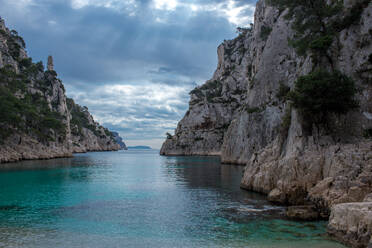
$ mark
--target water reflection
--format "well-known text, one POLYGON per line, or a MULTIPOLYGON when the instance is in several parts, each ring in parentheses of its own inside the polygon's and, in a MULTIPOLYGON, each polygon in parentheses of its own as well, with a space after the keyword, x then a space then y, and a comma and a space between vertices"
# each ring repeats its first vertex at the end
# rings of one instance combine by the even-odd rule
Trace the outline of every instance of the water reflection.
POLYGON ((214 194, 215 198, 220 198, 228 207, 222 209, 221 211, 225 214, 239 214, 256 216, 258 215, 265 216, 261 213, 266 212, 271 214, 282 214, 284 208, 273 206, 267 202, 266 197, 260 194, 243 190, 239 187, 244 167, 240 166, 221 164, 219 157, 165 157, 165 162, 164 173, 169 177, 175 178, 177 182, 180 182, 190 189, 204 189, 214 194))
POLYGON ((291 222, 283 219, 283 208, 274 206, 268 203, 264 196, 239 189, 243 166, 221 165, 218 157, 160 157, 156 151, 125 151, 119 152, 80 154, 71 159, 59 159, 47 161, 30 161, 8 165, 16 167, 0 170, 0 247, 155 247, 274 247, 270 244, 290 248, 289 242, 305 242, 300 247, 340 247, 336 244, 328 241, 320 235, 324 232, 324 223, 316 222, 310 227, 303 223, 291 222), (23 168, 18 171, 12 168, 23 168))
POLYGON ((3 171, 11 171, 30 170, 47 169, 51 169, 67 167, 71 167, 72 165, 73 158, 57 158, 59 159, 45 160, 28 160, 14 163, 10 163, 0 164, 0 172, 3 171))

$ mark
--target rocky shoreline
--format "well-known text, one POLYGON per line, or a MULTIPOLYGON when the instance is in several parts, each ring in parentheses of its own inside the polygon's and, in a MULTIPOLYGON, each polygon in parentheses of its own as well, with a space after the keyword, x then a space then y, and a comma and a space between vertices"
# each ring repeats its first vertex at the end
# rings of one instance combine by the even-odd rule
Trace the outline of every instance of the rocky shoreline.
POLYGON ((49 56, 46 70, 41 62, 35 63, 27 55, 25 42, 15 30, 9 30, 6 26, 4 20, 0 18, 0 116, 0 163, 13 162, 24 160, 59 158, 63 157, 71 157, 73 153, 93 151, 105 151, 118 150, 126 147, 117 133, 113 133, 96 122, 86 107, 80 106, 71 99, 66 97, 65 89, 61 80, 57 78, 57 74, 54 70, 53 58, 49 56), (117 140, 121 141, 121 145, 117 144, 117 140))
POLYGON ((372 239, 371 235, 372 225, 372 202, 370 198, 368 201, 355 203, 349 203, 339 204, 332 207, 331 215, 328 226, 328 234, 335 239, 340 241, 345 244, 355 248, 368 247, 368 248, 372 247, 372 239))
MULTIPOLYGON (((288 216, 299 219, 329 219, 329 234, 336 239, 352 247, 372 247, 372 210, 370 206, 372 189, 372 45, 371 39, 372 29, 372 2, 361 0, 344 0, 342 6, 324 6, 334 11, 322 13, 327 16, 319 21, 332 30, 339 29, 326 37, 319 31, 320 39, 327 38, 329 43, 320 43, 316 39, 307 54, 300 54, 293 41, 307 32, 294 30, 302 25, 296 21, 294 16, 288 18, 290 5, 293 11, 302 10, 310 15, 312 6, 294 6, 280 0, 259 0, 256 7, 254 24, 249 28, 239 30, 239 36, 233 40, 225 41, 218 49, 218 65, 212 79, 190 92, 189 110, 179 123, 174 135, 169 135, 161 150, 161 155, 200 155, 219 154, 223 163, 246 165, 241 184, 242 188, 266 194, 270 201, 290 206, 288 216), (317 125, 306 120, 302 112, 298 110, 288 96, 296 87, 296 82, 305 75, 312 75, 316 67, 343 74, 355 83, 357 90, 355 97, 358 107, 342 114, 327 114, 327 124, 317 125)), ((310 42, 297 41, 305 48, 310 42)), ((305 23, 309 16, 304 16, 300 23, 305 23)))

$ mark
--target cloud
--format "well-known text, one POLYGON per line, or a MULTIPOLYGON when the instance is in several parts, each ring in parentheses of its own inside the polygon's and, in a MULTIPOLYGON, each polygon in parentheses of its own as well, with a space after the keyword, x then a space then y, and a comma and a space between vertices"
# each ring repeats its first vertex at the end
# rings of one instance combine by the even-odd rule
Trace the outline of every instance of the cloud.
POLYGON ((0 0, 0 14, 11 29, 16 29, 24 38, 27 44, 28 53, 35 61, 46 60, 48 55, 53 55, 56 70, 66 86, 68 96, 75 98, 77 103, 88 106, 95 118, 106 126, 118 131, 128 140, 134 144, 139 140, 152 142, 163 139, 165 132, 173 130, 188 108, 189 92, 192 88, 210 78, 217 65, 216 49, 222 41, 236 36, 235 30, 237 26, 249 24, 253 19, 253 11, 256 0, 16 0, 0 0))
POLYGON ((176 8, 178 4, 178 1, 176 0, 155 0, 153 1, 154 7, 155 9, 171 11, 174 11, 176 8))
POLYGON ((120 11, 120 10, 135 9, 137 8, 137 2, 134 0, 71 0, 71 7, 75 9, 78 9, 91 6, 95 7, 99 7, 108 8, 120 11))
POLYGON ((114 130, 119 132, 128 140, 144 140, 161 139, 165 137, 165 132, 174 129, 177 123, 177 120, 181 119, 185 112, 188 102, 188 92, 193 88, 189 86, 174 86, 149 83, 147 84, 135 86, 122 84, 108 85, 97 87, 88 92, 84 92, 73 89, 67 89, 73 92, 71 96, 78 102, 83 105, 89 106, 90 109, 94 109, 94 116, 100 123, 114 130))

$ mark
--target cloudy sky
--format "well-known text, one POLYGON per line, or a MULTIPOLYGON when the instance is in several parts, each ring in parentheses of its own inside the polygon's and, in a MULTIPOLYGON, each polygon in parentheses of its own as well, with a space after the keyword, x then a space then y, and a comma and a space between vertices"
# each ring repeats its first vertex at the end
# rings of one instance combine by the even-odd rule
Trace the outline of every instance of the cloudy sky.
POLYGON ((107 127, 120 133, 128 145, 148 145, 159 149, 167 131, 173 133, 177 123, 188 109, 189 91, 211 77, 217 65, 216 48, 223 40, 234 38, 236 26, 248 26, 253 20, 253 14, 256 0, 0 0, 0 14, 6 21, 7 26, 18 31, 25 39, 29 55, 36 61, 45 61, 49 54, 54 56, 55 69, 65 85, 68 96, 74 98, 77 103, 87 106, 97 121, 107 127))

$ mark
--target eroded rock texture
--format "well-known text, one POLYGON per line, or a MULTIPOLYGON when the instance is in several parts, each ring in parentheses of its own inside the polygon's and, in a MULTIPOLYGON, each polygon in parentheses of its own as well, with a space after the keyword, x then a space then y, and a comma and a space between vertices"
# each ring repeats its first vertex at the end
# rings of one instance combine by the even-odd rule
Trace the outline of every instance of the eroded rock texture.
POLYGON ((0 111, 0 162, 11 162, 26 159, 44 159, 71 156, 73 152, 117 150, 121 147, 115 141, 112 133, 95 122, 87 109, 76 104, 70 99, 66 98, 64 86, 54 70, 51 56, 48 60, 48 70, 44 71, 42 63, 33 63, 26 53, 24 41, 15 30, 10 31, 5 25, 4 20, 0 18, 0 98, 1 102, 0 111))
POLYGON ((332 236, 340 240, 344 243, 353 247, 368 247, 368 248, 372 246, 372 202, 360 202, 356 203, 347 203, 335 205, 332 209, 332 213, 330 217, 328 228, 328 233, 332 236))
MULTIPOLYGON (((323 69, 339 71, 353 79, 358 89, 356 97, 359 103, 358 108, 343 115, 328 115, 328 127, 310 125, 292 105, 287 99, 279 94, 281 88, 293 89, 295 81, 301 76, 306 75, 314 70, 314 58, 311 53, 300 55, 288 42, 294 37, 293 20, 285 18, 288 10, 275 8, 267 1, 261 0, 257 3, 254 26, 234 40, 223 43, 218 49, 219 60, 218 67, 211 81, 191 92, 190 109, 178 125, 174 136, 167 139, 162 148, 161 155, 220 155, 223 162, 246 165, 241 185, 243 188, 267 194, 270 200, 284 204, 315 206, 319 217, 326 218, 331 214, 335 222, 340 215, 333 214, 334 207, 342 203, 361 202, 372 190, 372 95, 372 2, 366 1, 344 0, 342 12, 337 16, 340 20, 355 12, 354 5, 359 4, 360 19, 337 32, 327 53, 323 69), (243 92, 234 95, 236 87, 243 92), (216 79, 218 83, 212 84, 216 79)), ((352 231, 357 236, 355 243, 365 247, 367 243, 359 241, 360 233, 352 231)), ((337 231, 337 225, 331 225, 337 231)), ((367 211, 368 219, 371 213, 367 211)), ((345 209, 351 205, 344 205, 345 209)))

